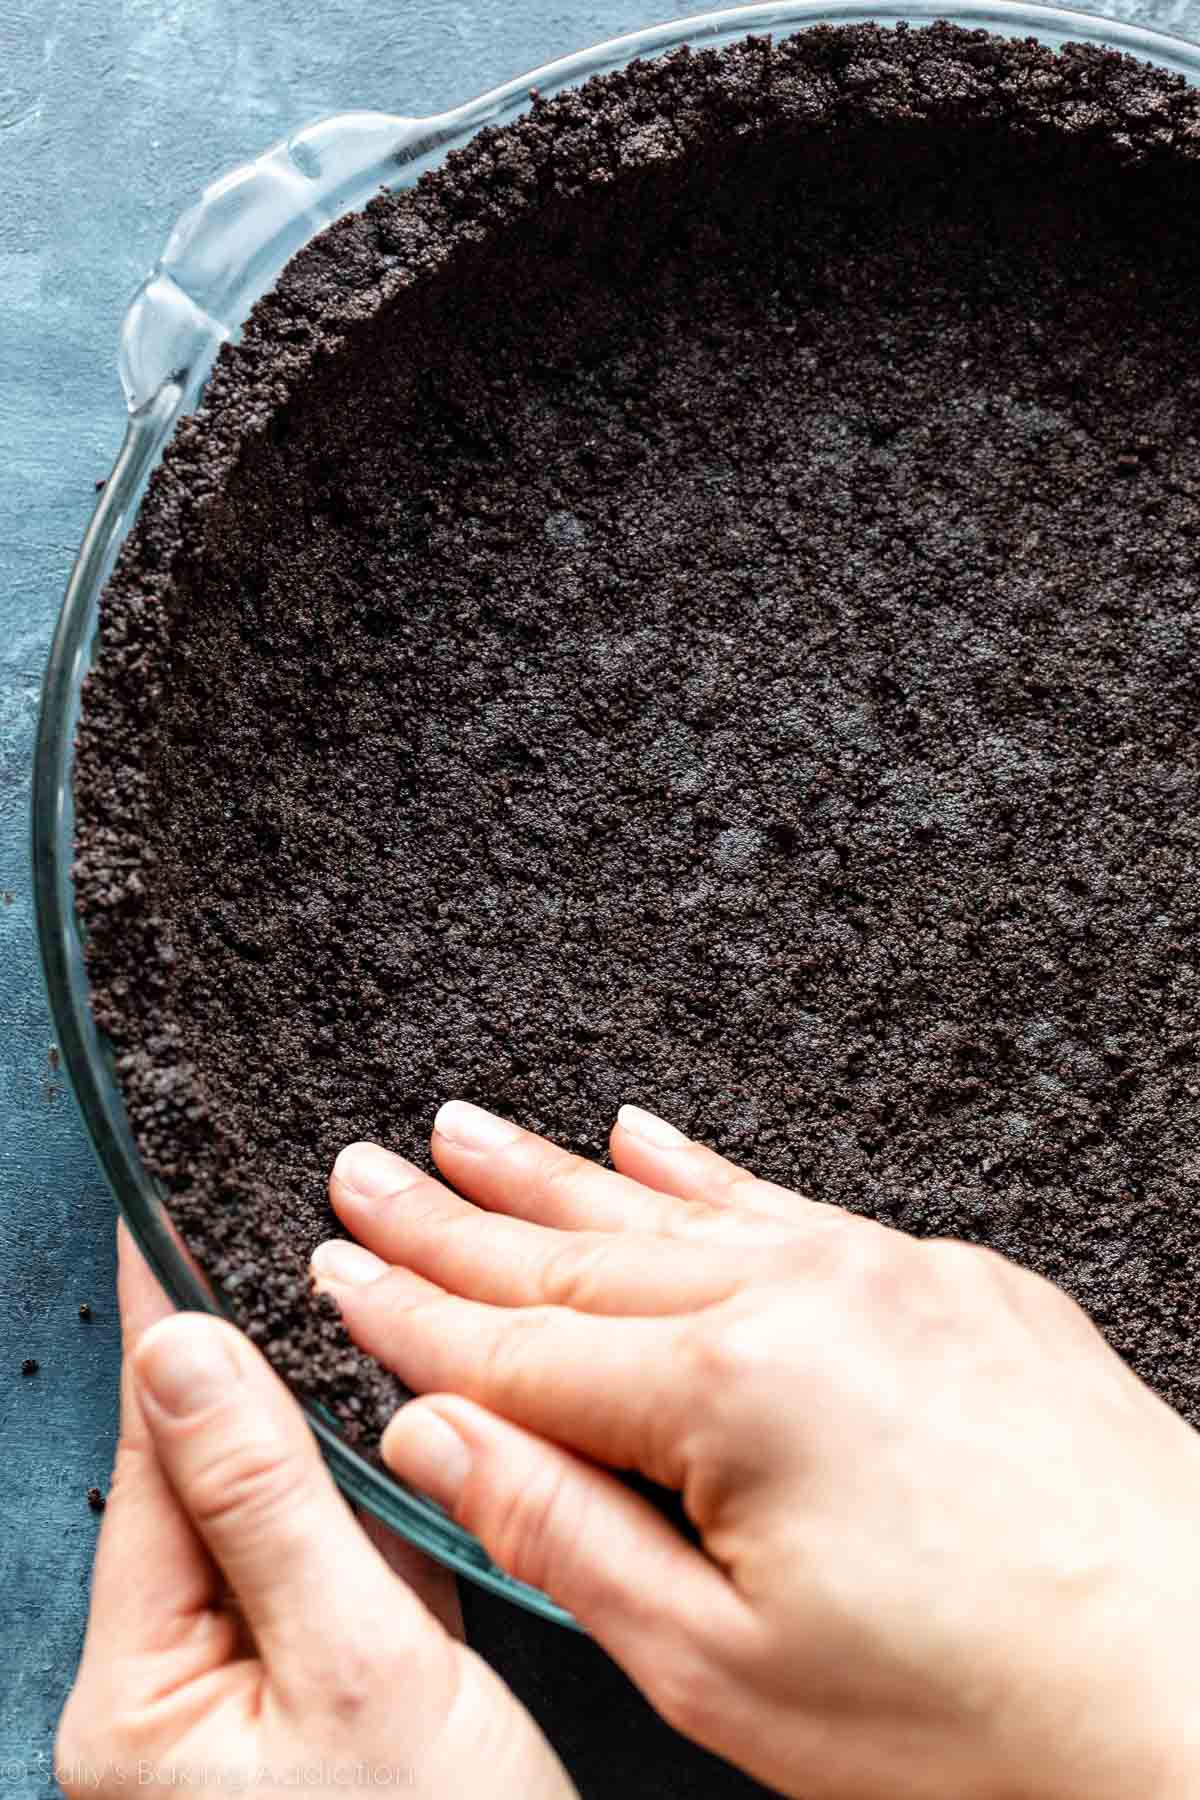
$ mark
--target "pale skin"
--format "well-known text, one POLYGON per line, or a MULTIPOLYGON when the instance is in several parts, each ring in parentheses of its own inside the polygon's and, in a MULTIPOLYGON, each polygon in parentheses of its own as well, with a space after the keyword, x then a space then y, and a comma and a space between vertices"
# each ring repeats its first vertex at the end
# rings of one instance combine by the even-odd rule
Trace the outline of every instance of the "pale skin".
MULTIPOLYGON (((787 1795, 805 1800, 1141 1800, 1200 1794, 1200 1439, 1116 1358, 1081 1311, 1050 1285, 988 1253, 948 1241, 924 1244, 752 1177, 648 1114, 624 1107, 611 1139, 611 1172, 459 1101, 439 1112, 431 1147, 444 1183, 375 1145, 353 1145, 337 1159, 330 1195, 348 1238, 321 1246, 313 1259, 317 1283, 336 1298, 351 1333, 422 1396, 392 1420, 381 1446, 402 1477, 436 1497, 514 1575, 544 1588, 579 1618, 671 1723, 787 1795), (679 1490, 703 1547, 690 1546, 613 1471, 632 1469, 679 1490)), ((245 1729, 246 1702, 237 1681, 273 1693, 274 1658, 305 1634, 289 1629, 268 1643, 241 1588, 243 1564, 258 1569, 271 1531, 288 1534, 295 1594, 279 1589, 276 1622, 310 1588, 370 1591, 374 1643, 394 1608, 402 1622, 379 1699, 305 1724, 305 1744, 418 1737, 421 1729, 384 1699, 406 1654, 436 1700, 426 1711, 444 1722, 425 1772, 463 1781, 452 1713, 438 1713, 447 1667, 468 1656, 368 1545, 327 1483, 322 1511, 288 1523, 281 1492, 212 1541, 211 1516, 225 1516, 211 1497, 197 1514, 178 1445, 208 1427, 165 1425, 144 1395, 156 1347, 178 1376, 185 1319, 155 1325, 129 1364, 144 1416, 131 1417, 153 1446, 127 1484, 126 1518, 146 1483, 176 1508, 166 1561, 191 1536, 189 1606, 171 1616, 200 1618, 200 1563, 223 1569, 240 1601, 258 1652, 247 1661, 227 1636, 205 1741, 245 1729)), ((546 1745, 499 1684, 472 1673, 466 1685, 524 1787, 496 1787, 491 1762, 476 1765, 476 1779, 428 1793, 478 1792, 478 1768, 489 1768, 488 1795, 570 1793, 546 1745)), ((260 1440, 266 1417, 301 1460, 304 1432, 286 1397, 254 1353, 227 1326, 193 1320, 191 1328, 224 1335, 243 1358, 238 1392, 219 1403, 225 1430, 260 1440)), ((105 1610, 104 1545, 85 1660, 62 1732, 111 1743, 102 1708, 116 1605, 105 1610)), ((347 1616, 344 1633, 364 1695, 374 1694, 372 1668, 347 1616)), ((307 1715, 282 1703, 267 1715, 284 1739, 307 1715)), ((320 1687, 317 1652, 304 1692, 320 1687)))
POLYGON ((93 1575, 91 1610, 81 1665, 54 1746, 57 1778, 70 1800, 187 1793, 223 1800, 238 1792, 337 1795, 358 1789, 438 1800, 479 1792, 479 1771, 486 1768, 496 1800, 576 1800, 575 1789, 534 1724, 497 1677, 464 1645, 453 1581, 387 1532, 359 1524, 329 1478, 298 1407, 252 1345, 228 1324, 194 1314, 173 1314, 122 1227, 119 1238, 119 1290, 124 1348, 119 1449, 93 1575))

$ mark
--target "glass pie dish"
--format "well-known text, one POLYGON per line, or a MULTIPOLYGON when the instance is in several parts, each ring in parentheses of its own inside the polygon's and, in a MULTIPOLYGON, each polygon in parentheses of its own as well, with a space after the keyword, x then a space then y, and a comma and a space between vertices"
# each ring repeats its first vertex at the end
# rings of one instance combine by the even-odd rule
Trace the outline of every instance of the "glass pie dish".
MULTIPOLYGON (((1200 85, 1200 51, 1181 41, 1086 14, 1007 3, 955 7, 924 0, 895 8, 862 2, 834 8, 810 0, 806 3, 755 5, 660 25, 553 63, 446 113, 421 119, 350 112, 311 125, 214 184, 176 225, 158 262, 139 290, 122 327, 119 363, 130 418, 125 440, 84 541, 69 584, 46 673, 34 774, 34 865, 43 963, 62 1057, 99 1158, 140 1247, 175 1304, 220 1311, 221 1302, 174 1235, 162 1192, 138 1158, 108 1050, 93 1021, 71 875, 73 854, 72 766, 81 688, 94 652, 100 594, 138 509, 147 480, 180 418, 195 408, 220 346, 236 336, 257 299, 272 286, 289 257, 332 222, 365 204, 379 188, 407 188, 481 128, 508 122, 541 96, 681 45, 716 45, 753 33, 786 33, 817 23, 921 24, 936 18, 1006 36, 1032 36, 1054 47, 1081 41, 1129 52, 1200 85)), ((458 1572, 557 1622, 571 1622, 549 1598, 517 1583, 492 1564, 479 1545, 422 1496, 408 1491, 346 1443, 330 1416, 311 1404, 306 1410, 335 1476, 349 1497, 458 1572)))

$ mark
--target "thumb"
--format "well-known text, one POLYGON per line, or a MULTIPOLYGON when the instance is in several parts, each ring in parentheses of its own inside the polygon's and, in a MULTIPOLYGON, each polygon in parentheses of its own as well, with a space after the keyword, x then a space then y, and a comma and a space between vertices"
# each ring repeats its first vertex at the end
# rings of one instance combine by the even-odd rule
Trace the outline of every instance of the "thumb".
POLYGON ((478 1537, 495 1563, 517 1579, 546 1592, 573 1615, 621 1665, 662 1714, 691 1736, 702 1735, 691 1712, 709 1704, 701 1695, 703 1671, 717 1668, 753 1630, 753 1619, 740 1596, 715 1564, 690 1545, 648 1501, 610 1473, 461 1397, 441 1394, 410 1401, 394 1416, 381 1441, 382 1458, 399 1477, 432 1497, 464 1528, 478 1537))
POLYGON ((179 1313, 160 1321, 143 1335, 134 1354, 133 1369, 147 1427, 170 1486, 229 1583, 262 1657, 268 1679, 283 1698, 311 1702, 314 1692, 326 1697, 340 1648, 354 1667, 354 1647, 366 1642, 393 1646, 411 1660, 426 1648, 434 1660, 445 1655, 449 1640, 418 1601, 394 1576, 360 1529, 321 1460, 315 1440, 290 1394, 254 1348, 231 1324, 203 1314, 179 1313))

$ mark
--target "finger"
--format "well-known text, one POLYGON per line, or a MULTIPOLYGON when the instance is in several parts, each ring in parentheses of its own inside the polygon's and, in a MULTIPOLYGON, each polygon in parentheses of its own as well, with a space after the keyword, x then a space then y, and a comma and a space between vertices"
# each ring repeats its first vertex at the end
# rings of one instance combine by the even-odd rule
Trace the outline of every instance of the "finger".
POLYGON ((694 1206, 707 1205, 726 1215, 733 1213, 751 1221, 772 1220, 806 1228, 828 1219, 847 1220, 854 1216, 777 1184, 763 1180, 700 1143, 689 1139, 674 1126, 639 1107, 623 1104, 610 1137, 610 1150, 615 1166, 632 1180, 694 1206))
POLYGON ((252 1345, 226 1321, 185 1312, 163 1320, 146 1331, 134 1355, 133 1366, 148 1429, 172 1489, 232 1588, 264 1661, 269 1682, 284 1703, 323 1706, 331 1669, 355 1664, 364 1641, 391 1647, 402 1641, 414 1659, 445 1652, 446 1640, 412 1592, 396 1581, 338 1493, 298 1406, 252 1345))
POLYGON ((172 1307, 150 1270, 135 1242, 123 1218, 117 1223, 117 1292, 123 1356, 127 1358, 146 1329, 160 1319, 170 1315, 172 1307))
POLYGON ((691 1206, 684 1200, 653 1192, 636 1182, 565 1151, 538 1136, 469 1103, 453 1099, 442 1106, 435 1120, 431 1143, 434 1159, 453 1186, 483 1207, 552 1227, 612 1231, 672 1232, 686 1225, 691 1206))
POLYGON ((156 1686, 197 1673, 197 1665, 216 1666, 226 1658, 236 1638, 236 1623, 216 1608, 221 1598, 221 1583, 212 1562, 175 1497, 159 1462, 144 1418, 130 1360, 143 1334, 172 1311, 122 1221, 118 1227, 118 1298, 122 1332, 121 1427, 112 1482, 96 1555, 85 1657, 142 1668, 156 1686), (148 1656, 156 1657, 152 1672, 145 1663, 148 1656))
POLYGON ((518 1423, 618 1468, 634 1468, 668 1486, 678 1486, 675 1419, 686 1407, 686 1356, 679 1353, 688 1319, 624 1317, 617 1320, 557 1307, 499 1308, 454 1296, 408 1270, 391 1268, 362 1247, 338 1242, 323 1245, 312 1266, 319 1289, 334 1296, 353 1339, 416 1391, 450 1390, 469 1396, 518 1423))
POLYGON ((409 1588, 452 1637, 465 1642, 465 1630, 457 1582, 452 1571, 401 1537, 363 1507, 356 1507, 355 1512, 363 1531, 395 1576, 409 1588))
POLYGON ((653 1702, 664 1674, 712 1643, 728 1656, 754 1629, 743 1602, 718 1568, 690 1544, 644 1499, 608 1473, 459 1397, 440 1394, 409 1403, 392 1420, 380 1445, 385 1462, 399 1476, 432 1496, 458 1523, 478 1537, 494 1561, 514 1577, 545 1592, 565 1607, 626 1670, 653 1702))
POLYGON ((479 1209, 398 1156, 371 1144, 354 1144, 339 1155, 329 1184, 332 1206, 355 1237, 385 1261, 404 1266, 454 1292, 501 1306, 552 1304, 608 1314, 658 1314, 695 1309, 727 1296, 750 1270, 731 1258, 725 1247, 695 1245, 634 1232, 566 1231, 479 1209))

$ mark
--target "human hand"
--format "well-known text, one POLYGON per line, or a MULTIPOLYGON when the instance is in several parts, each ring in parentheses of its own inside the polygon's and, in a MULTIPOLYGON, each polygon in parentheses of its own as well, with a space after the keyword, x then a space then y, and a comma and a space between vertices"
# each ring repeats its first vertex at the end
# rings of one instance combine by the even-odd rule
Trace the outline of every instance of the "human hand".
POLYGON ((1200 1438, 1134 1377, 1064 1293, 990 1253, 950 1241, 918 1241, 754 1178, 637 1109, 622 1108, 608 1172, 473 1107, 454 1101, 439 1112, 431 1145, 440 1170, 474 1205, 397 1157, 361 1144, 341 1154, 331 1184, 332 1203, 360 1245, 322 1245, 313 1267, 358 1341, 422 1395, 393 1419, 381 1447, 393 1471, 439 1500, 503 1567, 567 1605, 675 1726, 785 1792, 811 1800, 1032 1800, 1200 1795, 1200 1438), (704 1549, 689 1544, 609 1470, 632 1469, 681 1492, 704 1549))
POLYGON ((230 1791, 287 1789, 343 1795, 349 1786, 449 1800, 477 1792, 512 1800, 566 1800, 576 1792, 537 1727, 495 1675, 447 1627, 459 1623, 451 1578, 375 1527, 370 1541, 333 1485, 299 1409, 247 1339, 223 1322, 198 1314, 172 1314, 122 1225, 119 1282, 124 1347, 121 1437, 94 1570, 90 1619, 80 1669, 58 1730, 55 1773, 70 1800, 104 1800, 135 1787, 149 1799, 179 1790, 226 1799, 230 1791))

